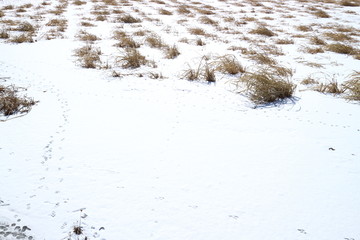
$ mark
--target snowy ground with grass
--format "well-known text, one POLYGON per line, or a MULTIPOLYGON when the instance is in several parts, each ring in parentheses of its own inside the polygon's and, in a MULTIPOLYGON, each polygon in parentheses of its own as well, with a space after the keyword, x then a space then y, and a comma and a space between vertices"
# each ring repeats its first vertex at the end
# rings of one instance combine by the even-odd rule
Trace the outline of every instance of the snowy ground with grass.
MULTIPOLYGON (((37 102, 30 111, 8 116, 0 115, 0 240, 25 239, 87 239, 230 240, 237 239, 360 240, 360 115, 359 96, 352 90, 359 86, 360 56, 360 1, 312 0, 291 1, 221 0, 188 1, 182 0, 60 0, 39 2, 34 0, 0 0, 0 86, 18 86, 20 96, 27 96, 37 102), (272 104, 253 93, 253 79, 277 80, 288 85, 291 97, 279 95, 272 104)), ((258 93, 263 97, 266 89, 258 93)))

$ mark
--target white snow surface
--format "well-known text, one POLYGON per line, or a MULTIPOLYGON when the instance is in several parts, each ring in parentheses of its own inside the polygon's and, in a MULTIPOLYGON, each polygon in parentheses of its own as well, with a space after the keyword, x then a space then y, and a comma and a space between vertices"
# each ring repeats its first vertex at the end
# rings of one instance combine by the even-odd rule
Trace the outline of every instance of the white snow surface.
MULTIPOLYGON (((26 94, 39 102, 27 115, 0 122, 0 223, 29 227, 27 238, 52 240, 69 239, 117 239, 200 240, 268 239, 273 240, 360 240, 360 104, 346 101, 342 98, 307 90, 299 84, 294 98, 280 104, 256 107, 243 95, 232 91, 229 81, 237 77, 217 73, 218 82, 214 84, 187 81, 179 77, 188 64, 196 63, 204 55, 223 55, 232 52, 226 48, 232 45, 249 46, 232 35, 219 35, 231 43, 211 40, 203 47, 177 42, 182 37, 193 38, 179 25, 169 31, 165 26, 173 26, 181 16, 156 15, 158 8, 175 6, 175 2, 164 0, 167 4, 157 6, 155 2, 132 1, 132 8, 142 10, 152 17, 161 19, 162 24, 145 21, 141 23, 145 29, 155 31, 169 43, 178 43, 181 55, 174 60, 164 59, 160 51, 144 45, 140 50, 147 58, 156 60, 158 68, 143 67, 133 70, 114 68, 127 75, 120 78, 111 77, 112 70, 80 68, 74 56, 74 49, 84 45, 74 37, 80 28, 79 19, 87 15, 96 1, 78 7, 70 2, 64 15, 69 22, 63 39, 44 40, 39 37, 35 43, 12 44, 4 40, 0 43, 0 77, 9 77, 4 83, 27 88, 26 94), (164 79, 149 79, 147 72, 162 72, 164 79), (74 235, 73 228, 80 225, 85 232, 79 236, 74 235), (144 77, 138 77, 138 73, 144 73, 144 77)), ((348 56, 327 52, 315 55, 306 54, 295 50, 306 40, 296 39, 296 45, 282 46, 286 54, 277 59, 297 70, 294 79, 296 83, 309 74, 337 74, 340 82, 353 71, 359 69, 359 61, 348 56), (325 64, 322 70, 312 68, 294 60, 300 57, 325 64)), ((95 22, 99 26, 92 31, 102 38, 97 44, 112 65, 121 52, 112 46, 111 32, 118 23, 95 22)), ((328 11, 339 19, 326 21, 344 22, 356 28, 360 27, 359 7, 340 8, 328 3, 328 11), (341 15, 346 9, 358 13, 341 15)), ((214 6, 218 12, 213 18, 221 18, 222 12, 233 10, 227 1, 200 1, 214 6)), ((294 10, 300 17, 288 22, 323 21, 294 10)), ((8 1, 2 0, 0 7, 10 4, 19 5, 31 2, 26 0, 8 1)), ((250 69, 252 63, 239 53, 234 53, 250 69)), ((253 7, 244 1, 244 11, 250 16, 253 7)), ((307 3, 285 1, 295 8, 307 3)), ((0 235, 0 239, 16 239, 11 235, 0 235)), ((127 31, 134 31, 127 24, 119 24, 127 31)), ((267 6, 275 6, 275 2, 263 2, 267 6)), ((258 18, 268 15, 257 13, 258 18)), ((211 26, 201 26, 209 31, 211 26)))

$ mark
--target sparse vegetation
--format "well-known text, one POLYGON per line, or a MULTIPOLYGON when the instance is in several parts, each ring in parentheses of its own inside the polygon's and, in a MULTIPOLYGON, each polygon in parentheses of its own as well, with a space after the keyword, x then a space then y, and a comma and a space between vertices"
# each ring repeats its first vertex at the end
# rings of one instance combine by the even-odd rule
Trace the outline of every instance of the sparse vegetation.
POLYGON ((162 40, 160 36, 156 34, 152 34, 145 39, 145 40, 151 47, 156 48, 160 48, 164 46, 163 40, 162 40))
POLYGON ((245 71, 245 69, 236 58, 235 56, 231 55, 226 55, 221 57, 220 57, 217 64, 217 70, 223 72, 223 73, 227 73, 233 75, 240 73, 244 73, 245 71))
POLYGON ((251 34, 263 35, 269 37, 275 36, 276 34, 272 31, 266 27, 264 26, 258 26, 258 27, 250 31, 251 34))
POLYGON ((127 15, 120 16, 118 19, 119 22, 128 23, 137 23, 141 22, 141 20, 130 15, 131 14, 125 14, 127 15))
POLYGON ((247 72, 240 77, 236 84, 237 87, 240 93, 242 93, 249 97, 255 104, 263 104, 270 103, 287 98, 293 97, 292 96, 296 87, 290 80, 292 74, 286 74, 286 77, 279 73, 278 69, 265 67, 263 68, 257 69, 251 72, 247 72))
POLYGON ((78 61, 83 68, 97 68, 101 63, 100 57, 101 55, 101 50, 98 48, 96 48, 92 45, 87 45, 85 46, 75 50, 75 56, 79 57, 78 58, 78 61))
POLYGON ((32 106, 36 104, 37 102, 33 100, 33 99, 26 96, 20 96, 19 93, 22 90, 27 90, 25 89, 20 88, 13 86, 15 85, 6 86, 0 85, 0 116, 3 116, 8 117, 12 115, 19 114, 25 114, 29 112, 31 110, 32 106))
POLYGON ((15 43, 33 43, 34 41, 32 35, 33 34, 27 34, 23 33, 23 34, 12 36, 9 40, 10 42, 15 43))
POLYGON ((345 96, 346 99, 354 101, 360 101, 360 73, 359 71, 355 71, 351 76, 350 75, 351 79, 345 82, 344 81, 343 88, 346 95, 345 96))
POLYGON ((175 58, 179 55, 180 55, 180 53, 176 45, 172 45, 174 46, 168 47, 165 48, 165 52, 166 58, 170 59, 174 59, 175 58))
POLYGON ((93 42, 101 39, 95 35, 88 32, 84 30, 80 30, 77 34, 76 36, 79 40, 89 42, 93 42))
POLYGON ((332 44, 328 44, 326 47, 327 50, 333 52, 343 54, 350 54, 354 53, 355 49, 352 46, 343 44, 341 43, 336 43, 332 44))
POLYGON ((117 59, 117 62, 120 63, 123 68, 138 68, 142 65, 145 65, 147 62, 146 58, 142 55, 141 55, 139 51, 133 48, 129 48, 125 49, 125 54, 117 59))

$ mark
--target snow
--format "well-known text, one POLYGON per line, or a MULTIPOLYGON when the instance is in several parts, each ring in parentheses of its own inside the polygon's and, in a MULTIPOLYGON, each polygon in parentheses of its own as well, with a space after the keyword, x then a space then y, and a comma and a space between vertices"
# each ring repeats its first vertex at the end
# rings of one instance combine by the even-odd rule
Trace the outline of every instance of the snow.
MULTIPOLYGON (((196 39, 177 23, 179 15, 166 16, 158 15, 157 9, 177 5, 169 0, 165 6, 149 2, 131 2, 135 5, 123 9, 139 9, 152 17, 161 19, 163 24, 143 21, 143 28, 157 32, 168 44, 177 43, 182 54, 175 60, 165 59, 160 51, 144 45, 139 49, 147 58, 156 60, 159 68, 142 67, 133 71, 114 66, 115 70, 125 74, 120 78, 111 77, 112 70, 80 68, 72 52, 83 44, 74 37, 79 29, 80 18, 88 14, 96 2, 88 2, 83 9, 70 3, 64 15, 69 21, 64 39, 45 40, 40 38, 34 43, 10 44, 4 40, 0 44, 0 77, 11 77, 5 82, 28 88, 26 94, 39 101, 27 115, 0 123, 0 226, 13 223, 31 228, 24 233, 37 239, 68 239, 71 233, 71 239, 133 239, 208 239, 300 239, 328 240, 337 239, 360 239, 360 157, 360 105, 341 98, 306 90, 299 84, 294 99, 281 104, 255 108, 247 98, 232 91, 231 81, 237 77, 217 73, 217 84, 190 82, 180 78, 189 63, 193 68, 205 54, 215 57, 231 53, 228 47, 250 45, 235 35, 216 33, 230 42, 206 39, 207 45, 202 47, 178 42, 182 37, 196 39), (74 236, 73 227, 80 224, 84 230, 83 236, 74 236), (149 79, 148 72, 163 73, 165 79, 149 79), (138 77, 138 73, 144 73, 144 77, 138 77), (165 29, 170 26, 170 33, 165 29)), ((359 61, 350 57, 328 52, 312 55, 297 51, 306 39, 296 39, 296 46, 284 46, 285 55, 277 59, 297 70, 293 81, 298 82, 309 74, 336 74, 340 83, 353 71, 358 69, 359 61), (296 61, 300 57, 306 60, 324 63, 325 67, 321 70, 307 67, 296 61)), ((109 60, 112 65, 122 50, 114 50, 111 31, 120 27, 114 23, 96 23, 99 27, 92 29, 103 39, 95 44, 104 51, 103 60, 109 60)), ((359 29, 359 8, 343 8, 327 3, 329 13, 359 29), (356 11, 357 15, 343 14, 344 9, 356 11)), ((289 26, 323 21, 300 10, 301 3, 288 0, 287 5, 298 9, 299 18, 288 20, 289 26)), ((201 1, 213 5, 219 13, 233 10, 228 2, 201 1)), ((251 61, 236 52, 241 63, 251 68, 251 61)), ((250 16, 253 7, 246 5, 244 15, 250 16)), ((133 32, 132 25, 122 24, 123 30, 133 32)), ((0 235, 0 239, 12 240, 16 237, 0 235)), ((0 6, 18 3, 2 0, 0 6)), ((209 32, 216 32, 209 26, 200 25, 209 32)), ((261 18, 267 14, 255 12, 255 16, 261 18)), ((195 16, 188 25, 198 24, 195 16)), ((275 6, 276 2, 265 2, 266 6, 275 6)), ((244 34, 255 25, 249 23, 244 34)), ((18 0, 19 5, 29 2, 18 0)), ((210 18, 221 18, 217 15, 210 18)))

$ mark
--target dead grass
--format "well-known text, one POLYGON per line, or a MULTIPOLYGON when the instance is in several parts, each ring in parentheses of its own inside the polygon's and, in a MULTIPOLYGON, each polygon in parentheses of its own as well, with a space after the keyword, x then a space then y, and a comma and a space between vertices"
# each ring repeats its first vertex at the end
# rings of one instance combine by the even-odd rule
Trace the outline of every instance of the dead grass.
POLYGON ((19 31, 32 33, 36 31, 36 27, 30 23, 28 22, 20 22, 19 25, 13 30, 19 31))
POLYGON ((294 44, 294 40, 290 39, 278 39, 274 42, 277 44, 284 45, 294 44))
POLYGON ((252 72, 247 72, 240 77, 236 85, 240 93, 242 93, 249 97, 255 104, 265 104, 274 102, 288 98, 292 97, 296 87, 290 80, 291 75, 283 76, 279 74, 277 69, 274 69, 267 67, 261 68, 252 72))
POLYGON ((96 68, 100 66, 101 62, 100 58, 101 54, 101 50, 98 48, 96 48, 92 45, 87 45, 85 46, 75 50, 75 56, 79 57, 78 58, 78 61, 83 68, 96 68))
POLYGON ((333 79, 325 83, 320 83, 314 86, 312 89, 319 92, 324 93, 329 93, 337 95, 340 94, 344 93, 345 90, 341 87, 335 79, 333 79))
POLYGON ((186 15, 191 13, 192 12, 188 9, 189 7, 185 5, 181 5, 177 7, 177 11, 179 14, 183 14, 186 15))
POLYGON ((214 26, 218 25, 218 22, 212 19, 207 16, 203 16, 199 18, 199 21, 204 24, 214 25, 214 26))
POLYGON ((46 24, 46 26, 53 26, 66 27, 67 25, 67 19, 63 19, 57 18, 58 19, 53 19, 49 20, 46 24))
POLYGON ((204 36, 208 35, 203 29, 199 28, 189 28, 188 30, 190 34, 196 35, 200 35, 204 36))
POLYGON ((354 39, 349 35, 344 33, 332 32, 325 32, 323 35, 327 38, 334 41, 351 41, 354 39))
POLYGON ((324 49, 321 47, 312 47, 304 46, 300 48, 301 51, 306 53, 313 54, 324 53, 324 49))
POLYGON ((21 89, 13 85, 7 86, 0 85, 0 115, 7 117, 17 114, 25 114, 29 112, 31 110, 32 106, 36 104, 37 102, 33 100, 33 99, 26 96, 20 96, 19 94, 20 90, 24 90, 26 89, 21 89))
POLYGON ((171 59, 173 59, 180 55, 180 53, 176 45, 174 45, 170 47, 166 47, 165 50, 165 54, 166 58, 171 59))
POLYGON ((344 6, 355 7, 360 6, 360 1, 353 1, 347 0, 343 0, 338 3, 342 6, 344 6))
POLYGON ((341 54, 345 54, 350 55, 354 53, 355 53, 356 49, 349 45, 347 45, 340 43, 333 43, 335 44, 330 44, 326 45, 326 50, 337 53, 341 54))
POLYGON ((84 5, 88 2, 79 0, 75 0, 71 3, 78 6, 84 5))
POLYGON ((145 65, 147 62, 146 58, 142 55, 140 53, 138 50, 132 48, 129 48, 125 49, 125 54, 117 59, 117 62, 120 63, 123 68, 138 68, 142 65, 145 65))
POLYGON ((217 65, 216 69, 219 71, 223 73, 227 73, 233 75, 240 73, 244 73, 245 71, 245 69, 237 59, 234 55, 226 55, 221 57, 220 57, 216 65, 217 65))
POLYGON ((32 43, 34 42, 33 37, 31 33, 24 33, 19 35, 13 36, 9 39, 10 42, 15 43, 32 43))
POLYGON ((265 53, 257 52, 257 53, 250 55, 248 55, 248 58, 254 61, 259 64, 272 65, 276 65, 277 63, 277 61, 273 58, 269 56, 265 53))
POLYGON ((80 24, 81 26, 86 27, 95 27, 96 25, 90 22, 86 21, 81 21, 80 24))
POLYGON ((0 18, 5 16, 5 14, 1 9, 0 12, 0 18))
POLYGON ((10 35, 6 29, 2 29, 0 32, 0 39, 7 39, 11 36, 10 35))
POLYGON ((310 36, 310 40, 309 38, 311 44, 318 45, 326 45, 326 42, 317 36, 312 36, 311 38, 310 36))
POLYGON ((266 27, 264 26, 258 26, 258 27, 250 31, 251 34, 263 35, 264 36, 271 37, 276 35, 275 33, 266 27))
POLYGON ((312 14, 319 18, 329 18, 331 17, 328 13, 323 10, 319 9, 314 10, 316 11, 312 11, 312 14))
POLYGON ((117 19, 119 22, 126 23, 139 23, 142 21, 138 18, 136 18, 130 15, 131 14, 127 14, 122 16, 121 16, 117 19))
POLYGON ((80 30, 77 34, 76 36, 79 40, 88 42, 92 42, 100 40, 102 40, 94 34, 92 34, 84 30, 80 30))
POLYGON ((300 25, 295 28, 299 31, 306 32, 314 31, 313 30, 313 28, 311 26, 307 25, 300 25))
POLYGON ((216 82, 215 71, 215 69, 210 66, 206 63, 204 67, 203 76, 206 82, 211 83, 212 83, 216 82))
POLYGON ((173 13, 172 12, 162 8, 160 10, 159 8, 159 13, 162 15, 172 15, 173 13))
POLYGON ((346 99, 354 101, 360 101, 360 73, 359 71, 355 71, 350 77, 351 77, 351 79, 343 83, 343 87, 346 95, 345 96, 346 99))
POLYGON ((317 81, 311 77, 306 77, 308 78, 303 79, 300 83, 304 85, 311 85, 318 84, 318 81, 317 81))
POLYGON ((151 46, 149 47, 156 48, 162 48, 164 45, 163 41, 159 35, 155 34, 152 34, 145 39, 145 41, 151 46))
POLYGON ((199 46, 205 46, 206 44, 201 38, 197 38, 196 41, 196 45, 199 46))
POLYGON ((139 48, 140 46, 140 44, 139 44, 132 38, 128 36, 125 36, 120 38, 118 43, 115 46, 123 48, 139 48))

